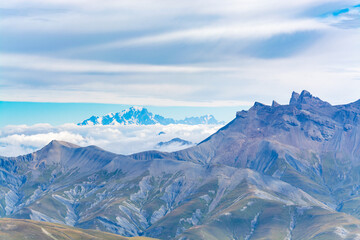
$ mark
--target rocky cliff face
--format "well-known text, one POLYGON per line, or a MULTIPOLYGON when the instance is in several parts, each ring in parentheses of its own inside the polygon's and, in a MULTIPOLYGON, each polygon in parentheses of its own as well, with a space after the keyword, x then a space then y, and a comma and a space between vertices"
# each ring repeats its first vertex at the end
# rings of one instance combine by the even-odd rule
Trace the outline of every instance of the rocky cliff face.
POLYGON ((275 102, 270 107, 257 102, 247 111, 238 112, 234 120, 198 145, 178 152, 164 153, 154 151, 125 156, 109 153, 93 146, 82 148, 69 143, 54 141, 38 152, 15 158, 0 158, 0 216, 56 222, 83 228, 93 228, 127 236, 145 235, 165 239, 259 239, 263 238, 276 239, 354 239, 360 237, 359 202, 360 171, 359 124, 360 102, 337 106, 332 106, 304 91, 300 94, 293 93, 289 105, 280 105, 275 102))

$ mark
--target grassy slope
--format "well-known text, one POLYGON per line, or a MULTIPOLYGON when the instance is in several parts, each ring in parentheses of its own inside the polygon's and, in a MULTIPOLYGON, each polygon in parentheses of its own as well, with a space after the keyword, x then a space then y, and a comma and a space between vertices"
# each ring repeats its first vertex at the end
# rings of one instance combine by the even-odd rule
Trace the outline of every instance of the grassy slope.
POLYGON ((92 230, 85 230, 62 225, 44 222, 39 222, 30 220, 16 219, 10 219, 2 218, 0 221, 0 240, 19 240, 25 239, 48 240, 69 240, 73 239, 80 240, 88 240, 86 239, 99 240, 149 240, 152 238, 140 237, 128 238, 113 234, 92 230))

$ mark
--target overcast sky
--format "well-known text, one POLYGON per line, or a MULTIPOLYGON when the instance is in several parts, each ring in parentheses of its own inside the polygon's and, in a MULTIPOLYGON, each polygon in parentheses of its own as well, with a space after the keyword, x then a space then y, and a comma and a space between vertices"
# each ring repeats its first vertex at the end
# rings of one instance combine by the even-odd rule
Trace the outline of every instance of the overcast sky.
POLYGON ((354 101, 360 98, 360 2, 348 0, 303 0, 299 1, 279 0, 184 0, 180 1, 158 0, 124 0, 120 1, 100 0, 6 0, 0 2, 0 101, 43 102, 80 102, 162 106, 231 107, 245 108, 256 101, 270 104, 273 99, 286 104, 292 92, 306 89, 323 99, 335 104, 354 101))

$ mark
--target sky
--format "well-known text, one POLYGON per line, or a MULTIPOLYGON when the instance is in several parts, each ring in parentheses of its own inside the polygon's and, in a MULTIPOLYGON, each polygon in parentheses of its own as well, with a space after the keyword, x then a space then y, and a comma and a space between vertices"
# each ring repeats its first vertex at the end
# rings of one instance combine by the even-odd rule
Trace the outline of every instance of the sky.
MULTIPOLYGON (((56 126, 68 123, 79 123, 93 116, 103 116, 112 113, 120 112, 132 106, 133 105, 115 104, 89 103, 62 103, 40 102, 12 102, 0 101, 0 128, 10 125, 31 125, 41 123, 48 123, 56 126)), ((219 121, 229 122, 234 118, 236 111, 241 110, 236 106, 214 107, 196 107, 172 106, 174 107, 152 106, 142 105, 154 114, 158 114, 164 117, 171 118, 179 120, 187 117, 198 116, 203 116, 207 114, 211 114, 219 121)))
MULTIPOLYGON (((15 125, 50 124, 49 134, 56 132, 53 127, 65 128, 65 123, 76 123, 94 115, 102 115, 112 112, 118 112, 129 106, 145 106, 152 112, 178 119, 212 113, 218 120, 229 121, 234 117, 237 110, 248 109, 256 101, 271 105, 272 100, 287 105, 292 91, 300 92, 305 89, 324 100, 334 104, 353 102, 360 98, 360 0, 303 0, 299 1, 277 0, 184 0, 180 1, 164 0, 80 0, 76 1, 64 0, 6 0, 0 3, 0 140, 11 135, 5 126, 16 129, 15 125)), ((10 143, 4 140, 0 145, 8 148, 10 143)), ((14 134, 28 136, 24 133, 15 131, 14 134)))
POLYGON ((305 89, 332 103, 354 101, 359 98, 360 56, 360 2, 348 0, 305 0, 299 1, 271 0, 226 0, 222 1, 202 0, 165 1, 125 0, 121 1, 101 0, 72 1, 68 0, 5 0, 0 3, 0 101, 36 102, 100 103, 134 105, 198 107, 230 107, 246 108, 256 101, 270 103, 273 99, 286 104, 291 92, 305 89))

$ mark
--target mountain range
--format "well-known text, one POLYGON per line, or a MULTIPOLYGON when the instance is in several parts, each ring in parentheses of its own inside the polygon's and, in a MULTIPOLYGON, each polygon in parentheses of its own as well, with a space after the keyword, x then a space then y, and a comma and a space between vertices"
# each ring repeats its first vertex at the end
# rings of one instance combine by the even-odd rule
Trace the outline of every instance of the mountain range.
POLYGON ((198 117, 188 117, 182 120, 175 120, 171 118, 166 118, 160 115, 149 112, 146 108, 140 107, 132 107, 117 113, 110 113, 102 117, 94 116, 90 117, 77 125, 147 125, 162 124, 160 125, 179 124, 194 125, 203 124, 224 124, 224 122, 220 122, 215 119, 213 115, 206 115, 198 117))
POLYGON ((94 146, 82 147, 67 142, 53 141, 37 152, 17 157, 0 157, 0 217, 29 219, 67 225, 85 229, 94 229, 127 236, 147 236, 162 239, 248 239, 360 239, 360 100, 349 104, 334 106, 303 90, 300 94, 293 92, 289 104, 281 105, 274 101, 270 106, 256 102, 248 111, 237 112, 234 120, 197 145, 183 150, 169 153, 149 151, 125 156, 111 153, 94 146))

